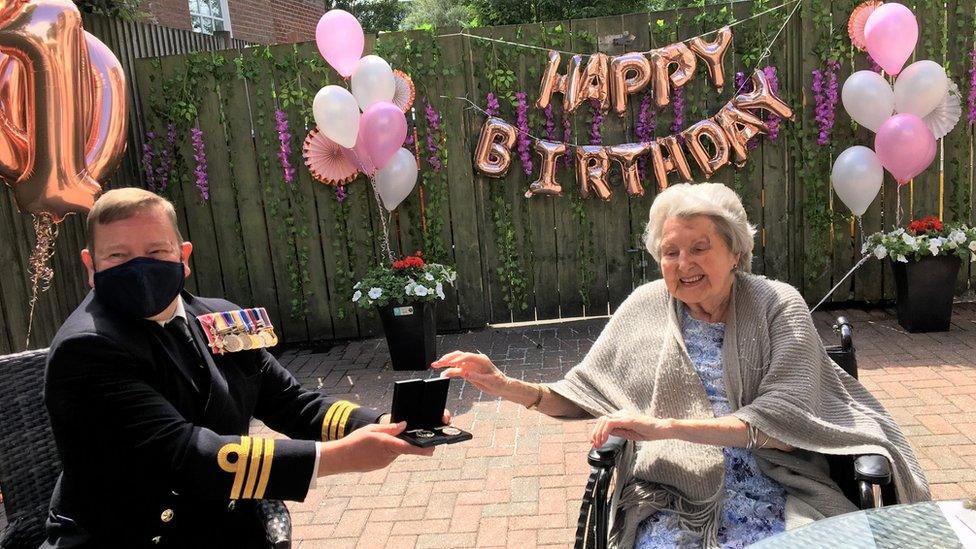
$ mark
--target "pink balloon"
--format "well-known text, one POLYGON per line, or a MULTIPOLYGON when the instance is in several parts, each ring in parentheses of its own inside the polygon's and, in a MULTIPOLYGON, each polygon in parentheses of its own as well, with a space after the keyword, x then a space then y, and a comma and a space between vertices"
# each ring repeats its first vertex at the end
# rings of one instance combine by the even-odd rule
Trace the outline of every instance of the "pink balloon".
POLYGON ((365 41, 363 30, 357 19, 348 12, 338 9, 333 9, 324 14, 318 23, 316 29, 316 40, 319 51, 328 63, 342 76, 347 78, 352 75, 363 53, 365 41))
POLYGON ((367 108, 363 113, 360 121, 359 138, 362 142, 369 157, 376 169, 383 169, 405 142, 407 131, 407 123, 405 115, 401 109, 391 102, 377 102, 367 108))
POLYGON ((360 132, 355 147, 351 149, 349 148, 341 147, 343 156, 361 172, 369 177, 373 177, 376 173, 377 169, 371 160, 365 145, 362 134, 360 132))
POLYGON ((898 74, 903 68, 905 63, 911 56, 917 43, 919 31, 917 21, 911 10, 902 4, 894 3, 885 3, 874 10, 870 15, 865 25, 865 31, 866 49, 873 59, 887 72, 893 76, 898 74))
POLYGON ((904 113, 894 115, 881 125, 875 137, 875 151, 881 163, 895 178, 899 185, 904 185, 927 168, 934 160, 937 147, 934 136, 921 119, 913 114, 904 113))

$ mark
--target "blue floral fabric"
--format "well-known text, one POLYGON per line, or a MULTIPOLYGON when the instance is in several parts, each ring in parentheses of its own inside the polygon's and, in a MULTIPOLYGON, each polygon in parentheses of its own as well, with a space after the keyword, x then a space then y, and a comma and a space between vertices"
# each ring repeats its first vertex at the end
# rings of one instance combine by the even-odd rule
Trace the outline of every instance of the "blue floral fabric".
MULTIPOLYGON (((761 472, 752 453, 742 448, 724 448, 726 471, 724 508, 717 539, 723 548, 740 548, 783 531, 785 527, 784 516, 786 494, 782 486, 761 472)), ((692 318, 686 309, 682 309, 682 332, 688 353, 700 377, 716 417, 730 415, 732 410, 727 398, 723 379, 722 352, 725 327, 723 323, 709 323, 692 318)), ((648 518, 639 526, 635 548, 640 549, 671 547, 696 547, 701 545, 701 536, 681 530, 676 514, 669 510, 662 510, 648 518)))

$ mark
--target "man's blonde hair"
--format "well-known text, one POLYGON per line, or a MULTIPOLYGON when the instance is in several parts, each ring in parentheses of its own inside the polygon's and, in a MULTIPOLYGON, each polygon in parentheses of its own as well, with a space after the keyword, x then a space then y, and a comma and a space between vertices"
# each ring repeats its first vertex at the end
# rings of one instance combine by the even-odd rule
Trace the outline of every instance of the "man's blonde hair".
POLYGON ((96 225, 102 225, 130 218, 140 213, 158 208, 165 213, 171 222, 179 243, 183 241, 177 223, 176 213, 173 204, 165 198, 143 189, 137 188, 123 188, 107 191, 94 204, 88 215, 86 223, 86 242, 89 250, 94 252, 94 230, 96 225))

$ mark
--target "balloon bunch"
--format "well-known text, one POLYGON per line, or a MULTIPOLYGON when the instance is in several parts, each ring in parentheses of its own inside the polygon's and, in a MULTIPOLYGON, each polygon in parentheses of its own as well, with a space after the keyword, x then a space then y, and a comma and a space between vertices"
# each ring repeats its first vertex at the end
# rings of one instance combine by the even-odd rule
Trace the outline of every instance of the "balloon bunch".
POLYGON ((310 134, 304 149, 306 163, 318 180, 331 184, 344 184, 354 177, 356 169, 370 178, 386 210, 392 211, 409 195, 416 183, 418 172, 417 162, 413 153, 402 147, 407 136, 407 122, 405 114, 413 99, 412 83, 406 75, 393 69, 384 59, 375 55, 363 56, 365 37, 361 26, 354 16, 343 10, 335 9, 325 13, 316 27, 316 42, 321 55, 338 73, 349 81, 351 90, 339 85, 328 85, 319 90, 313 101, 313 114, 318 131, 310 134), (319 174, 325 171, 320 162, 332 162, 343 173, 335 178, 323 178, 319 174), (336 148, 343 158, 337 158, 336 148))
POLYGON ((918 24, 912 11, 903 5, 872 0, 859 5, 852 13, 848 28, 853 44, 868 53, 890 75, 897 76, 893 86, 880 74, 867 70, 857 71, 846 80, 842 88, 841 99, 845 109, 854 121, 876 133, 873 150, 864 146, 853 146, 842 152, 834 162, 831 179, 838 196, 857 217, 863 215, 881 189, 884 168, 893 175, 899 185, 905 185, 927 168, 934 160, 937 148, 936 141, 949 133, 961 117, 961 100, 957 86, 949 80, 943 67, 932 60, 921 60, 904 67, 916 47, 918 36, 918 24))

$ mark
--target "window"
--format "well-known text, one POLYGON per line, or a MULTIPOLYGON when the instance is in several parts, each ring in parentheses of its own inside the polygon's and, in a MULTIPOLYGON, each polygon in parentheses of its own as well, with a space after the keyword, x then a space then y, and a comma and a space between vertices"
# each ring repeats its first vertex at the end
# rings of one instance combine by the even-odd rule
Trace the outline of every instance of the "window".
POLYGON ((230 31, 229 11, 227 5, 226 0, 189 0, 189 9, 193 31, 208 34, 212 34, 216 31, 230 31))

